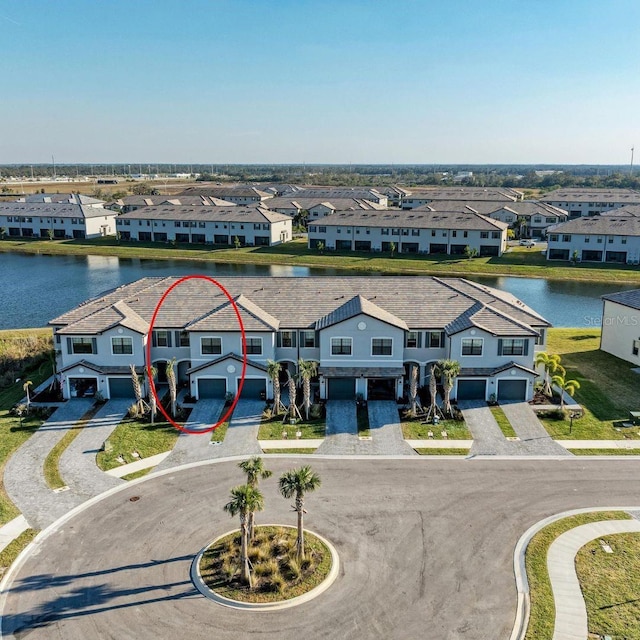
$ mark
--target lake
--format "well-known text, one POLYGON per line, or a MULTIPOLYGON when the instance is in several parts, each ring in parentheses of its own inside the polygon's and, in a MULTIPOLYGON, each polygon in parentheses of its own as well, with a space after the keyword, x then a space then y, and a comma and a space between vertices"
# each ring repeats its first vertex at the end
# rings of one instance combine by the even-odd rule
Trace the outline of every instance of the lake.
MULTIPOLYGON (((0 264, 3 286, 0 290, 0 329, 46 326, 48 321, 80 303, 105 291, 146 276, 161 276, 203 274, 214 277, 227 276, 281 276, 304 277, 311 275, 356 275, 352 272, 291 266, 237 265, 178 260, 145 260, 98 256, 54 256, 11 253, 0 253, 0 264)), ((511 292, 558 327, 580 327, 599 326, 602 309, 601 295, 636 287, 616 284, 558 281, 530 278, 500 277, 469 277, 474 281, 511 292)))

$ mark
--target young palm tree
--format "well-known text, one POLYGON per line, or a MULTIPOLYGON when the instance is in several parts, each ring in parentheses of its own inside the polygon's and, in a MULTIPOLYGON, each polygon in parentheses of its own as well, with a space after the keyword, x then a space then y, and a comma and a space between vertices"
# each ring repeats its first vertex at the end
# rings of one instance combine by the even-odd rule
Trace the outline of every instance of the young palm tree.
POLYGON ((318 363, 314 361, 306 361, 300 358, 298 362, 299 372, 303 382, 303 404, 305 411, 306 420, 309 421, 309 412, 311 404, 311 379, 317 374, 318 363))
POLYGON ((252 579, 248 556, 248 547, 249 543, 248 532, 248 517, 251 512, 264 510, 264 499, 262 494, 257 488, 246 485, 241 485, 231 489, 231 499, 228 503, 224 505, 224 510, 234 517, 238 514, 240 519, 241 549, 240 555, 241 559, 241 580, 247 584, 252 588, 252 579))
POLYGON ((31 401, 30 394, 30 388, 33 384, 32 381, 28 380, 24 382, 23 387, 24 392, 25 390, 26 396, 26 403, 27 411, 29 410, 31 401))
POLYGON ((444 403, 444 413, 451 416, 452 412, 450 401, 450 394, 454 384, 455 379, 460 372, 460 364, 458 361, 445 359, 438 361, 437 366, 438 373, 443 377, 444 403))
POLYGON ((280 396, 281 396, 279 376, 281 364, 272 360, 267 360, 267 372, 273 384, 273 411, 274 415, 278 415, 281 407, 281 401, 280 396))
POLYGON ((410 379, 409 393, 410 405, 410 412, 412 416, 415 416, 417 411, 417 403, 418 381, 418 366, 413 365, 411 366, 410 379))
POLYGON ((146 412, 147 406, 143 399, 142 390, 139 377, 134 364, 130 364, 130 368, 131 374, 132 384, 136 401, 135 405, 137 414, 138 416, 142 416, 146 412))
POLYGON ((560 365, 561 359, 560 355, 554 354, 549 354, 545 352, 541 352, 536 355, 534 363, 537 366, 542 365, 545 371, 543 393, 548 396, 551 396, 552 392, 550 382, 550 377, 553 375, 558 375, 564 377, 565 373, 565 369, 560 365))
POLYGON ((296 405, 296 397, 297 393, 295 380, 287 370, 288 380, 289 408, 288 409, 290 419, 295 421, 296 415, 301 418, 300 414, 296 405))
POLYGON ((580 389, 580 383, 575 380, 565 380, 564 375, 557 375, 552 378, 553 384, 560 388, 561 405, 561 409, 565 408, 564 407, 564 392, 565 392, 572 397, 577 389, 580 389))
POLYGON ((171 414, 175 419, 177 406, 177 384, 175 370, 176 357, 166 362, 166 375, 169 388, 171 403, 171 414))
POLYGON ((279 484, 280 492, 284 498, 288 499, 295 495, 295 504, 293 508, 297 513, 297 528, 298 530, 296 547, 297 551, 297 557, 299 561, 304 560, 304 538, 303 519, 305 511, 304 506, 304 498, 305 494, 313 491, 320 486, 321 482, 320 477, 312 470, 310 466, 303 466, 303 467, 286 472, 280 477, 279 484))
MULTIPOLYGON (((266 479, 272 476, 272 471, 265 468, 262 458, 255 456, 247 460, 238 463, 238 466, 244 471, 247 476, 247 485, 254 488, 258 488, 258 483, 260 479, 266 479)), ((255 514, 253 511, 249 513, 248 532, 249 538, 252 542, 254 535, 254 528, 255 514)))
POLYGON ((151 390, 151 382, 157 375, 157 368, 151 365, 148 370, 145 366, 145 379, 148 398, 148 402, 150 411, 150 420, 152 425, 154 424, 157 412, 157 402, 155 394, 151 390))

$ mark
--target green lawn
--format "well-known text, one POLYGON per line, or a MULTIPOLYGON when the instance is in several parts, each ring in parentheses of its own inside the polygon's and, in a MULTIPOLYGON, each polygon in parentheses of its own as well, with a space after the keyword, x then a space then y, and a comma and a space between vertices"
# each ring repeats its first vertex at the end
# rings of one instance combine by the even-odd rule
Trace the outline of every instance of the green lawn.
POLYGON ((498 406, 490 406, 490 410, 494 417, 500 429, 505 437, 518 437, 502 408, 498 406))
POLYGON ((434 455, 439 456, 446 455, 469 456, 469 450, 462 448, 416 448, 415 451, 420 455, 434 455))
POLYGON ((525 640, 552 640, 555 620, 555 607, 546 564, 548 550, 553 541, 563 533, 573 528, 585 524, 605 520, 624 520, 631 519, 630 515, 624 512, 596 512, 582 514, 562 519, 547 526, 537 533, 528 544, 525 557, 526 572, 530 590, 531 612, 525 640))
POLYGON ((449 439, 460 440, 471 440, 472 436, 467 427, 465 421, 444 420, 440 421, 438 425, 426 424, 422 424, 421 419, 409 420, 405 419, 401 423, 404 438, 408 440, 421 439, 428 439, 428 431, 431 430, 434 436, 433 440, 443 440, 441 433, 445 429, 449 439))
POLYGON ((367 407, 358 405, 357 408, 357 433, 359 437, 367 438, 371 437, 370 429, 370 425, 367 407))
POLYGON ((608 536, 604 539, 614 553, 606 553, 597 539, 592 541, 580 549, 576 557, 576 570, 587 609, 589 632, 600 637, 608 636, 633 640, 640 640, 640 535, 635 532, 608 536))
POLYGON ((308 249, 304 238, 273 247, 217 248, 181 244, 168 248, 165 244, 119 242, 113 237, 95 239, 73 240, 6 239, 0 242, 0 251, 16 251, 33 253, 75 255, 106 255, 139 259, 183 259, 242 264, 279 264, 351 270, 364 272, 457 275, 505 275, 547 278, 553 280, 572 280, 640 283, 640 270, 636 267, 595 263, 581 263, 575 266, 556 261, 547 262, 539 250, 512 250, 499 257, 483 257, 469 260, 463 257, 416 254, 395 254, 393 258, 389 254, 348 251, 326 251, 322 254, 314 249, 308 249))
POLYGON ((258 436, 258 440, 279 440, 283 439, 283 430, 287 435, 287 439, 291 440, 296 439, 296 432, 301 431, 301 439, 320 439, 325 437, 326 422, 324 418, 313 420, 299 422, 294 425, 290 425, 288 419, 283 422, 282 416, 263 421, 260 426, 258 436))
POLYGON ((548 352, 560 354, 562 358, 562 365, 567 369, 567 378, 579 381, 581 388, 575 392, 574 400, 586 409, 584 416, 574 421, 571 435, 569 432, 570 424, 569 420, 559 421, 544 419, 543 423, 552 437, 558 439, 639 439, 638 429, 626 429, 616 430, 616 423, 628 420, 630 410, 638 408, 640 377, 631 371, 631 364, 599 350, 600 329, 550 329, 548 337, 548 352))
POLYGON ((23 549, 34 539, 38 532, 38 530, 29 528, 12 541, 0 553, 0 579, 2 577, 23 549))
POLYGON ((145 421, 136 420, 129 418, 124 418, 108 438, 112 448, 108 451, 102 451, 97 454, 97 463, 99 468, 105 471, 122 465, 115 459, 121 454, 127 464, 138 460, 132 454, 136 450, 142 458, 146 458, 173 449, 180 432, 168 422, 157 422, 153 425, 145 421))
POLYGON ((608 455, 612 456, 623 455, 627 455, 640 456, 640 448, 634 449, 623 449, 619 448, 613 449, 601 449, 597 448, 587 449, 573 449, 567 449, 571 454, 578 456, 586 456, 595 455, 599 456, 608 455))
POLYGON ((278 448, 274 449, 264 449, 263 453, 267 455, 270 454, 312 454, 317 450, 314 448, 297 448, 287 449, 278 448))

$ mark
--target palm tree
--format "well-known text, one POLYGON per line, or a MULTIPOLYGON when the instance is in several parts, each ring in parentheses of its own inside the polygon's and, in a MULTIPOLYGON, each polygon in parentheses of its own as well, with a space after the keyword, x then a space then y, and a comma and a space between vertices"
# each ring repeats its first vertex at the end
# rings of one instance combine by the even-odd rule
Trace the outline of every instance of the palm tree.
POLYGON ((418 366, 412 364, 411 368, 409 389, 410 409, 411 416, 415 417, 417 410, 417 403, 418 381, 418 366))
POLYGON ((234 517, 239 514, 240 520, 241 546, 240 559, 241 557, 241 580, 247 584, 252 588, 252 580, 248 556, 248 516, 252 512, 264 510, 264 497, 258 489, 249 485, 241 485, 231 489, 231 499, 228 503, 224 505, 224 510, 234 517))
POLYGON ((32 381, 28 380, 24 382, 23 387, 24 392, 25 390, 26 396, 26 403, 27 411, 29 410, 31 402, 29 388, 33 385, 32 381))
POLYGON ((557 375, 552 377, 552 383, 557 386, 560 390, 561 404, 561 409, 565 408, 564 407, 564 392, 568 393, 568 395, 572 397, 577 389, 580 389, 580 383, 576 380, 565 380, 564 374, 562 375, 557 375))
POLYGON ((321 485, 321 478, 313 471, 310 466, 303 466, 303 467, 286 472, 280 477, 279 484, 279 491, 286 500, 295 495, 295 504, 293 508, 297 513, 297 557, 299 561, 304 560, 304 538, 303 519, 305 511, 304 506, 304 494, 313 491, 321 485))
POLYGON ((438 361, 437 366, 438 373, 443 377, 444 403, 444 411, 447 415, 451 415, 452 413, 450 401, 450 394, 454 384, 455 378, 460 374, 460 362, 453 360, 446 359, 438 361))
POLYGON ((281 367, 280 363, 271 360, 267 360, 267 372, 273 384, 273 411, 274 415, 278 415, 281 407, 281 403, 280 394, 281 396, 279 376, 281 367))
MULTIPOLYGON (((265 468, 262 458, 255 456, 247 460, 238 463, 238 466, 244 471, 247 476, 247 485, 253 488, 257 488, 260 479, 267 479, 272 475, 272 471, 265 468)), ((248 525, 249 529, 249 539, 253 541, 255 513, 253 511, 249 513, 249 521, 248 525)))
POLYGON ((563 377, 566 373, 565 369, 560 365, 561 359, 560 355, 554 354, 549 354, 545 352, 541 352, 536 355, 534 363, 537 366, 542 365, 545 371, 543 393, 548 396, 551 396, 552 392, 550 382, 551 375, 558 375, 563 377))
POLYGON ((150 412, 150 420, 152 425, 154 424, 157 412, 157 404, 156 395, 152 392, 151 387, 151 383, 153 379, 157 376, 157 368, 152 365, 151 364, 149 368, 145 367, 145 378, 148 397, 150 412))
POLYGON ((177 386, 175 369, 176 357, 166 362, 166 375, 169 388, 171 403, 171 414, 175 419, 177 404, 177 386))
POLYGON ((303 404, 305 411, 306 420, 309 421, 309 412, 311 404, 311 380, 317 373, 318 363, 314 361, 306 361, 302 359, 299 359, 298 364, 299 370, 299 374, 303 382, 303 404))
POLYGON ((146 412, 147 406, 143 399, 142 394, 142 390, 139 377, 134 364, 130 364, 130 368, 131 374, 132 384, 136 401, 136 414, 141 417, 146 412))
POLYGON ((296 386, 294 377, 287 371, 288 379, 289 408, 289 418, 294 422, 297 414, 301 419, 301 417, 296 405, 296 386))

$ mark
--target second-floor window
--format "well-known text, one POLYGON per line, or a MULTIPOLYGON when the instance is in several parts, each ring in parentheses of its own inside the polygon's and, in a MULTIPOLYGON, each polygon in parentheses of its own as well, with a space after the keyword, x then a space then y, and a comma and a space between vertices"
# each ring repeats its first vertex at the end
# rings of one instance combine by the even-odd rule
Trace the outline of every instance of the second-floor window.
POLYGON ((462 356, 481 356, 483 347, 483 340, 476 338, 462 338, 462 356))
POLYGON ((440 348, 444 347, 444 332, 440 331, 431 331, 427 333, 428 337, 428 341, 427 344, 429 348, 440 348))
POLYGON ((133 354, 133 342, 131 337, 111 337, 112 353, 115 355, 128 355, 133 354))
POLYGON ((262 355, 262 339, 258 337, 247 337, 246 340, 246 355, 262 355))
POLYGON ((372 355, 392 356, 392 338, 372 338, 372 355))
POLYGON ((331 355, 352 355, 352 338, 331 338, 331 355))
POLYGON ((221 338, 217 337, 201 337, 201 355, 220 355, 222 352, 222 343, 221 338))
POLYGON ((190 345, 190 337, 188 332, 186 331, 181 331, 179 332, 178 333, 178 343, 180 347, 189 347, 190 345))
POLYGON ((71 354, 97 354, 97 342, 96 338, 86 338, 75 337, 71 338, 68 338, 68 352, 71 354))
POLYGON ((296 348, 296 333, 297 332, 293 331, 286 330, 278 332, 277 337, 277 347, 290 348, 296 348))
POLYGON ((316 332, 313 330, 301 330, 300 333, 300 348, 314 348, 317 346, 316 341, 316 332))
POLYGON ((152 347, 172 347, 171 334, 168 330, 158 330, 153 332, 152 337, 152 347))
POLYGON ((421 348, 421 338, 422 336, 421 332, 414 331, 410 331, 405 334, 405 348, 421 348))
POLYGON ((498 342, 498 355, 509 356, 516 356, 527 355, 528 342, 524 339, 500 339, 498 342))

